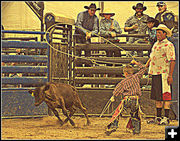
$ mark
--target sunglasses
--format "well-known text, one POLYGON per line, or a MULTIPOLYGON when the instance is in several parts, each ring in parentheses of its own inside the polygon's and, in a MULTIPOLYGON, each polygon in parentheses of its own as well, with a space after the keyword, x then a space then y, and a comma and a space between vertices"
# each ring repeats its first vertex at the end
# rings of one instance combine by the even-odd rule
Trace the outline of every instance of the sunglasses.
POLYGON ((156 7, 163 7, 165 5, 159 5, 156 7))

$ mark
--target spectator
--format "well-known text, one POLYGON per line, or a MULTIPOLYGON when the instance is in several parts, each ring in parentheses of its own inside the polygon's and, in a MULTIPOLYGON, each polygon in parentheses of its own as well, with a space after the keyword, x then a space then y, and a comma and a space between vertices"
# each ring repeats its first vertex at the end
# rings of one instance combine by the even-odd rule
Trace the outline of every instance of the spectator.
POLYGON ((149 39, 148 39, 151 44, 155 44, 153 43, 157 41, 156 36, 156 30, 152 28, 154 27, 157 27, 159 25, 159 21, 155 19, 152 17, 148 17, 147 21, 143 22, 147 24, 148 29, 147 30, 149 35, 149 39))
MULTIPOLYGON (((149 36, 148 40, 152 46, 157 40, 156 35, 156 30, 152 28, 154 27, 157 27, 159 25, 159 21, 155 19, 152 17, 148 17, 147 21, 143 22, 147 24, 148 28, 148 32, 149 36)), ((151 51, 151 50, 149 50, 148 53, 149 56, 151 51)))
MULTIPOLYGON (((144 7, 142 3, 137 3, 136 6, 131 7, 135 10, 136 14, 132 16, 128 18, 128 19, 125 23, 125 29, 124 27, 125 32, 128 32, 128 34, 146 34, 147 29, 147 25, 144 22, 145 20, 146 22, 149 16, 143 13, 146 9, 147 9, 145 5, 144 7)), ((128 43, 133 43, 139 39, 140 38, 130 37, 129 36, 127 44, 128 43)), ((143 56, 143 51, 137 51, 137 55, 141 57, 143 56)), ((134 55, 134 51, 130 52, 132 54, 130 55, 134 55)))
POLYGON ((167 10, 167 6, 165 2, 158 2, 156 6, 158 7, 159 13, 156 14, 155 19, 157 19, 161 25, 162 24, 163 24, 167 26, 172 32, 173 33, 179 32, 178 31, 178 20, 176 15, 171 11, 167 10))
MULTIPOLYGON (((112 17, 116 14, 108 9, 105 9, 104 12, 100 13, 99 15, 105 18, 100 21, 100 35, 103 36, 111 42, 114 43, 118 43, 119 41, 119 40, 116 36, 117 33, 121 34, 122 32, 122 31, 117 21, 112 18, 112 17)), ((121 57, 121 50, 119 49, 118 51, 114 51, 108 50, 106 52, 106 56, 109 57, 121 57)), ((111 77, 116 77, 116 75, 109 74, 108 76, 111 77)), ((111 86, 106 86, 109 87, 114 87, 114 85, 109 85, 111 86)), ((107 64, 107 66, 112 66, 112 64, 107 64)), ((104 41, 107 43, 109 43, 106 40, 104 41)))
MULTIPOLYGON (((99 28, 99 21, 97 16, 95 15, 96 11, 96 10, 100 10, 100 8, 96 8, 96 5, 93 3, 91 3, 90 6, 84 6, 85 9, 89 9, 83 12, 80 12, 77 17, 75 32, 75 34, 79 34, 82 35, 76 38, 76 43, 89 43, 91 42, 90 38, 96 34, 98 34, 99 28)), ((90 56, 90 51, 86 51, 85 54, 85 56, 90 56)), ((79 57, 81 54, 81 52, 78 52, 79 57)))
MULTIPOLYGON (((91 37, 98 33, 99 29, 99 21, 97 16, 95 15, 96 11, 96 10, 100 10, 100 8, 96 8, 96 5, 93 3, 91 3, 90 6, 84 6, 85 9, 89 9, 83 12, 80 12, 77 17, 75 32, 75 34, 80 34, 81 36, 76 37, 76 43, 91 43, 91 37)), ((88 57, 90 57, 91 53, 90 49, 85 51, 85 56, 88 57)), ((76 55, 79 56, 81 56, 81 49, 80 51, 76 51, 76 55)), ((91 64, 87 64, 89 63, 87 62, 85 63, 85 67, 91 67, 91 64)), ((82 65, 82 64, 77 62, 76 65, 77 67, 81 67, 82 65)), ((93 76, 90 74, 86 74, 88 75, 83 75, 89 77, 93 76)), ((81 74, 77 74, 77 76, 81 76, 81 74)))
MULTIPOLYGON (((100 17, 101 16, 105 18, 101 20, 100 23, 100 35, 107 37, 105 38, 114 43, 118 43, 119 41, 117 37, 116 36, 117 33, 121 34, 122 32, 122 31, 117 21, 110 17, 112 17, 116 14, 113 12, 112 12, 108 9, 107 9, 102 13, 100 13, 100 17)), ((108 52, 107 50, 107 56, 110 57, 121 57, 121 51, 117 52, 115 52, 109 50, 108 52), (114 53, 114 56, 113 54, 114 53)))

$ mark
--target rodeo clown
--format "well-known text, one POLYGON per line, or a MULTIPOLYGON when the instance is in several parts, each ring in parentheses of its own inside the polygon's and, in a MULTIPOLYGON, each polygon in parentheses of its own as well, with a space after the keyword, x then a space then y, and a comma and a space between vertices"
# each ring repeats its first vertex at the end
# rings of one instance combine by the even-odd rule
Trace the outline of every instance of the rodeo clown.
POLYGON ((105 134, 109 136, 112 132, 115 132, 118 127, 119 117, 120 114, 124 107, 126 108, 130 108, 131 110, 130 115, 131 113, 131 116, 126 127, 128 129, 133 130, 133 134, 139 134, 141 129, 141 122, 138 112, 142 112, 140 109, 139 101, 139 97, 143 94, 141 94, 140 81, 141 78, 149 65, 149 60, 144 67, 140 62, 137 62, 133 59, 131 62, 131 64, 135 64, 135 65, 139 66, 140 70, 135 74, 133 74, 134 71, 132 66, 130 65, 128 65, 123 68, 123 72, 125 77, 125 79, 118 83, 113 92, 113 95, 110 100, 112 102, 114 102, 114 97, 120 95, 121 95, 124 97, 115 111, 107 127, 105 134))
POLYGON ((153 45, 151 55, 150 53, 149 66, 149 74, 152 75, 152 79, 151 98, 153 100, 155 100, 156 110, 157 111, 156 118, 147 122, 148 123, 152 123, 160 125, 167 125, 170 123, 169 118, 169 114, 172 98, 172 87, 173 79, 172 75, 173 75, 176 57, 175 54, 175 50, 174 45, 166 38, 172 36, 172 32, 171 31, 166 25, 160 24, 156 29, 155 27, 157 34, 157 42, 153 45), (163 118, 161 113, 163 108, 164 108, 164 111, 165 115, 163 118))

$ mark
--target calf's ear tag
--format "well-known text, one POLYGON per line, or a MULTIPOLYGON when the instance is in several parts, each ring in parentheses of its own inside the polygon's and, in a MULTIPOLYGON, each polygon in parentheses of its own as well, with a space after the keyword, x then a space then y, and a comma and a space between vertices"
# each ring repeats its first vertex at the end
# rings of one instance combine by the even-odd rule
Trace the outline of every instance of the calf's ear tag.
POLYGON ((32 92, 31 96, 34 97, 34 92, 32 92))

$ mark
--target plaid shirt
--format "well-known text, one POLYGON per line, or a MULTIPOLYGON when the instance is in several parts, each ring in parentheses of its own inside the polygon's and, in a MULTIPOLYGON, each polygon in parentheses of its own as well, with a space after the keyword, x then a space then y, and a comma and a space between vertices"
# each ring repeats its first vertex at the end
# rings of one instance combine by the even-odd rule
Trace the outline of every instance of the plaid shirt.
POLYGON ((113 92, 114 97, 115 96, 119 96, 117 95, 122 94, 125 96, 139 96, 143 95, 141 94, 140 81, 140 80, 146 70, 146 67, 140 63, 138 63, 138 65, 140 68, 140 70, 135 74, 134 75, 132 74, 127 77, 123 80, 117 84, 113 92))

